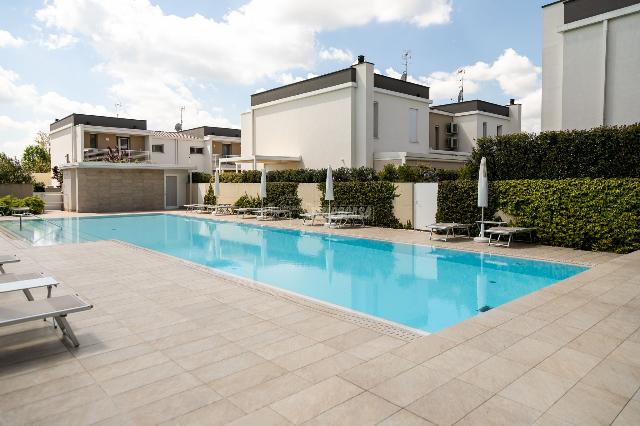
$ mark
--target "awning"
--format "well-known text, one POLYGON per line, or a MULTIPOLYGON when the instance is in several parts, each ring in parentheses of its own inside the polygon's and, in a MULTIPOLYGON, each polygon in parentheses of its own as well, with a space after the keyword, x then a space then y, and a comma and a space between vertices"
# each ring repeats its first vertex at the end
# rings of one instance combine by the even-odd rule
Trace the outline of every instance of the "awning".
POLYGON ((302 161, 301 156, 294 156, 296 157, 288 156, 255 155, 251 155, 247 156, 227 157, 218 159, 220 163, 251 163, 270 164, 283 163, 298 162, 302 161))

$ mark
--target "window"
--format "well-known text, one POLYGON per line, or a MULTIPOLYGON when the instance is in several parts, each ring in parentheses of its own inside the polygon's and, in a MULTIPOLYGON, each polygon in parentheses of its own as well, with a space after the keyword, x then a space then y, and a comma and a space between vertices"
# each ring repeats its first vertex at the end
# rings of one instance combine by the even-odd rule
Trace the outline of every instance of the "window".
POLYGON ((488 133, 487 135, 487 122, 483 122, 483 137, 487 137, 488 133))
POLYGON ((97 134, 90 134, 89 141, 90 148, 97 149, 97 134))
POLYGON ((438 150, 439 148, 440 130, 440 128, 437 124, 435 127, 435 136, 434 145, 434 149, 438 150))
POLYGON ((164 144, 156 144, 152 145, 152 152, 160 153, 164 153, 164 144))
POLYGON ((502 136, 503 126, 501 125, 497 125, 496 131, 496 135, 498 136, 502 136))
POLYGON ((222 144, 222 154, 223 156, 227 156, 231 155, 231 144, 222 144))
POLYGON ((409 111, 409 142, 416 143, 418 142, 417 133, 418 110, 414 108, 410 108, 409 111))
POLYGON ((377 101, 373 103, 373 137, 376 139, 380 138, 379 137, 379 105, 377 101))
POLYGON ((202 147, 196 147, 192 146, 191 148, 190 146, 190 154, 203 154, 204 150, 204 148, 202 147))
POLYGON ((118 149, 121 150, 129 150, 129 138, 127 137, 118 137, 117 139, 118 145, 118 149))

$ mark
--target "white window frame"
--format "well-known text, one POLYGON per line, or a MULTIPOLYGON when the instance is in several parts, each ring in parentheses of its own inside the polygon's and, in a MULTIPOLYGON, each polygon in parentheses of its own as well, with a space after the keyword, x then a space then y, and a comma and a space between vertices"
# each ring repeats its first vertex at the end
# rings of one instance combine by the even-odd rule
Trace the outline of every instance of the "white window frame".
POLYGON ((190 146, 190 155, 203 155, 204 153, 204 147, 190 146), (196 150, 198 150, 201 152, 196 152, 196 150))
POLYGON ((378 101, 374 101, 373 106, 373 138, 375 139, 379 139, 379 105, 378 101))
POLYGON ((496 136, 502 136, 503 134, 503 125, 499 124, 496 128, 496 136))
POLYGON ((484 137, 484 138, 488 137, 488 124, 487 122, 483 122, 482 129, 482 137, 484 137))
POLYGON ((152 150, 150 150, 154 153, 164 153, 164 144, 152 144, 152 150), (157 150, 154 148, 159 147, 160 147, 160 150, 157 150))

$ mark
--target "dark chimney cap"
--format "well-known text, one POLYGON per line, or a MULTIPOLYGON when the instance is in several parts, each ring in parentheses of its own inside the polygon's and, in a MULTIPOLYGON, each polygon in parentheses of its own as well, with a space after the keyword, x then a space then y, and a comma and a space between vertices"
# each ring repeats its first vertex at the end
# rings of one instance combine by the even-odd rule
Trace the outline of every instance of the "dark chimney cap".
POLYGON ((512 98, 510 100, 510 105, 515 105, 515 100, 516 99, 512 98))
POLYGON ((363 55, 358 55, 357 59, 359 64, 361 64, 365 62, 365 56, 363 55))

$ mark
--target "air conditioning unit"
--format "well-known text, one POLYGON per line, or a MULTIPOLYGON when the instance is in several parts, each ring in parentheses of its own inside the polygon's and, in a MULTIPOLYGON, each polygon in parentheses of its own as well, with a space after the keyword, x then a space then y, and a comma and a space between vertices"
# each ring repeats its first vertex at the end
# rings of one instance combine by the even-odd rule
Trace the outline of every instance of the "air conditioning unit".
POLYGON ((457 150, 458 146, 458 141, 457 137, 448 137, 447 140, 447 148, 450 150, 457 150))
POLYGON ((446 132, 450 134, 457 134, 458 130, 458 126, 457 123, 448 123, 446 126, 446 132))

